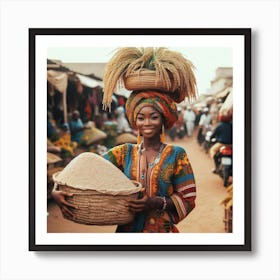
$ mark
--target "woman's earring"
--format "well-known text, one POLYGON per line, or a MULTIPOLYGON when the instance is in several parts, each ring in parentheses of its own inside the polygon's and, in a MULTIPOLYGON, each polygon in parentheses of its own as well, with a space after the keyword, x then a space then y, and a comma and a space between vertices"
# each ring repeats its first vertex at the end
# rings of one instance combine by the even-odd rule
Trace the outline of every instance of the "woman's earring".
POLYGON ((141 142, 141 138, 139 129, 138 128, 137 142, 137 143, 139 146, 141 142))
POLYGON ((160 137, 160 141, 163 143, 165 140, 165 136, 164 125, 162 125, 162 131, 160 137))

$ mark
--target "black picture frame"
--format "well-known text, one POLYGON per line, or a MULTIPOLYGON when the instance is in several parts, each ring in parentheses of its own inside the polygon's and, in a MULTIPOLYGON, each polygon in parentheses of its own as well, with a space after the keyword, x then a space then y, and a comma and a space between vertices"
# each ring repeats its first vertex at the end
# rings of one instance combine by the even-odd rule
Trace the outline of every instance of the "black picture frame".
POLYGON ((99 29, 89 28, 30 28, 29 31, 29 250, 32 251, 250 251, 251 249, 251 28, 147 28, 143 29, 127 28, 122 29, 108 28, 99 29), (243 59, 244 71, 244 82, 241 86, 244 91, 244 137, 243 141, 244 145, 244 213, 244 221, 243 244, 237 244, 158 244, 108 244, 104 243, 100 244, 45 244, 37 241, 36 222, 36 195, 37 189, 36 180, 38 180, 37 173, 38 164, 36 161, 37 144, 36 137, 36 122, 37 120, 36 101, 39 98, 37 90, 37 80, 38 70, 36 67, 36 57, 37 39, 41 36, 100 36, 116 36, 120 35, 131 36, 133 35, 140 36, 238 36, 242 38, 243 42, 244 60, 243 59))

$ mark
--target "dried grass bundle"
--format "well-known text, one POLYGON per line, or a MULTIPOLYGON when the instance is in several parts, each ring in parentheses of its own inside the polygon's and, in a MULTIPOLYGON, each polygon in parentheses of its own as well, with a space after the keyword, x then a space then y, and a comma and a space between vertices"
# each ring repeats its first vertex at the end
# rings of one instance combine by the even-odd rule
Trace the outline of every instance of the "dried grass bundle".
POLYGON ((113 92, 117 87, 121 87, 133 76, 138 75, 139 79, 139 84, 135 89, 128 88, 134 90, 139 90, 139 85, 143 90, 148 89, 155 89, 162 90, 169 94, 174 101, 179 103, 186 98, 190 101, 195 98, 197 93, 195 76, 193 72, 194 68, 193 64, 180 53, 166 48, 153 48, 151 47, 143 48, 128 47, 119 49, 108 63, 105 70, 104 79, 104 91, 103 104, 105 108, 110 107, 113 92), (150 73, 154 73, 154 83, 152 88, 150 82, 151 76, 149 73, 149 84, 145 89, 145 80, 144 76, 148 69, 150 73))
POLYGON ((104 88, 103 105, 105 108, 110 107, 112 101, 112 97, 113 93, 118 85, 118 83, 121 83, 121 79, 126 71, 129 65, 142 56, 142 53, 140 49, 133 47, 129 47, 125 48, 121 48, 112 58, 107 64, 106 67, 103 80, 104 82, 104 88))

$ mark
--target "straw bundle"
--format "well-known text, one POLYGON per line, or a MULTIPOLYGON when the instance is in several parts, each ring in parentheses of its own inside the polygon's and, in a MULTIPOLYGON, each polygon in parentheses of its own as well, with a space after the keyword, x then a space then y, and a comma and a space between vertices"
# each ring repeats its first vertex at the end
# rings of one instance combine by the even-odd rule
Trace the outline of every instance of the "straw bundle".
POLYGON ((108 63, 105 70, 104 79, 104 91, 103 104, 105 108, 111 106, 113 92, 118 88, 124 87, 129 90, 140 90, 151 89, 163 91, 168 94, 175 102, 179 103, 186 98, 190 100, 196 97, 196 80, 193 72, 194 68, 193 64, 181 54, 178 52, 169 50, 166 48, 142 48, 128 47, 119 49, 113 57, 108 63))
POLYGON ((79 209, 73 209, 74 217, 64 217, 78 223, 100 225, 107 225, 124 224, 130 222, 133 218, 133 214, 127 209, 127 200, 133 198, 137 198, 138 194, 141 189, 141 185, 128 179, 120 170, 111 163, 98 155, 93 153, 82 153, 71 161, 64 169, 64 170, 53 175, 54 183, 58 185, 60 190, 73 193, 73 197, 66 198, 67 200, 77 206, 79 209))

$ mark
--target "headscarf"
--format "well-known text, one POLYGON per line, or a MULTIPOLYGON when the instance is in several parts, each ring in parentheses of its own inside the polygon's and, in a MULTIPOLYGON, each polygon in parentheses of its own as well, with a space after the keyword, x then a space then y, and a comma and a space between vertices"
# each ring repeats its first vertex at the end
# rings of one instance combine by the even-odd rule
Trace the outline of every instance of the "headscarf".
POLYGON ((126 112, 129 122, 132 127, 136 129, 136 119, 137 115, 143 107, 149 106, 153 107, 160 113, 161 113, 164 119, 164 127, 167 129, 171 128, 178 118, 177 113, 177 108, 175 102, 166 94, 155 91, 144 91, 142 92, 135 92, 131 93, 131 94, 127 100, 126 105, 126 112))

